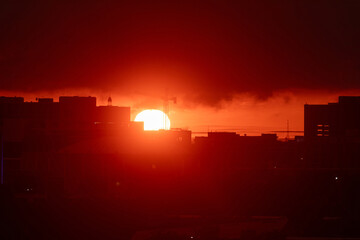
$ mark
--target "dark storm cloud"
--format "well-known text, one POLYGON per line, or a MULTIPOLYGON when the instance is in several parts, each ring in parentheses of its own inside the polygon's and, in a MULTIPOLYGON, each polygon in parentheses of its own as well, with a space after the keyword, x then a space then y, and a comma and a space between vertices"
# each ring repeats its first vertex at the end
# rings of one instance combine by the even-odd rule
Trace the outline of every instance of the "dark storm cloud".
POLYGON ((85 88, 118 91, 121 95, 137 91, 145 93, 156 91, 165 87, 172 89, 176 94, 184 94, 195 101, 212 104, 222 99, 231 99, 232 94, 248 92, 253 93, 262 98, 269 96, 275 91, 287 89, 320 89, 339 90, 360 88, 360 49, 359 13, 360 5, 358 1, 290 1, 243 3, 236 1, 192 1, 175 3, 171 1, 125 2, 111 1, 71 3, 49 1, 33 3, 29 1, 2 1, 0 8, 1 23, 0 56, 0 89, 25 91, 54 90, 65 88, 85 88))

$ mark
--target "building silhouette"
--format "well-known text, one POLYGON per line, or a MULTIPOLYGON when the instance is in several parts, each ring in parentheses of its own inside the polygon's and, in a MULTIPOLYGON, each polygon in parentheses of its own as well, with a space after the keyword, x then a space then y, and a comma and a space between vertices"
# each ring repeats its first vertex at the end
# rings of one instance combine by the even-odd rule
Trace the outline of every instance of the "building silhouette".
POLYGON ((340 168, 359 168, 360 166, 360 107, 360 97, 356 96, 340 96, 338 103, 331 103, 324 105, 310 105, 306 104, 304 107, 304 134, 306 145, 306 157, 309 167, 340 168))
POLYGON ((360 97, 348 96, 340 96, 338 103, 330 103, 326 105, 310 105, 306 104, 305 107, 304 116, 305 120, 304 124, 304 132, 305 138, 324 137, 331 137, 339 139, 350 138, 360 138, 360 97))
POLYGON ((76 218, 95 228, 100 224, 105 229, 111 225, 111 232, 127 225, 129 214, 138 221, 131 226, 130 233, 136 227, 150 230, 157 221, 143 222, 149 216, 192 214, 206 216, 217 216, 213 219, 220 223, 225 215, 233 219, 234 215, 245 216, 288 216, 298 231, 314 232, 326 230, 337 234, 343 231, 358 231, 360 192, 358 186, 360 182, 359 167, 359 97, 339 97, 339 102, 325 105, 305 105, 305 138, 279 140, 276 134, 263 134, 259 136, 248 136, 230 132, 210 132, 204 137, 191 138, 191 132, 179 129, 152 131, 144 131, 142 123, 130 121, 130 107, 97 106, 95 97, 76 97, 62 96, 57 102, 50 98, 40 98, 35 102, 26 102, 20 97, 0 97, 0 128, 3 184, 0 190, 9 189, 9 202, 1 205, 4 209, 19 209, 12 224, 22 230, 24 219, 41 220, 41 224, 34 224, 36 231, 28 230, 36 235, 47 224, 47 230, 52 229, 58 234, 58 229, 65 229, 65 236, 72 236, 71 226, 77 226, 76 218), (329 227, 337 220, 326 221, 327 216, 340 216, 344 228, 329 227), (125 212, 129 211, 120 222, 117 217, 125 212))
POLYGON ((106 196, 113 194, 125 175, 131 178, 141 175, 130 169, 148 172, 156 168, 158 173, 166 169, 175 168, 170 163, 160 159, 165 157, 175 159, 179 162, 185 153, 182 149, 191 144, 191 132, 181 130, 150 132, 143 132, 143 123, 130 121, 130 107, 106 106, 96 106, 96 97, 61 96, 57 102, 50 98, 38 98, 36 102, 26 102, 20 97, 0 97, 0 115, 2 147, 3 179, 5 184, 19 193, 37 193, 46 196, 106 196), (146 159, 150 161, 142 165, 136 165, 138 159, 146 159))

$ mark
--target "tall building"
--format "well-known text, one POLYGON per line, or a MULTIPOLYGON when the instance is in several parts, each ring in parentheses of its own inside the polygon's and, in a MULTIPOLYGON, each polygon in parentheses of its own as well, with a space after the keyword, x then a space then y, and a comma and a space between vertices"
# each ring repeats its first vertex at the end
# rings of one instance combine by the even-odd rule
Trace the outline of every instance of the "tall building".
POLYGON ((311 138, 326 137, 344 138, 353 137, 360 137, 360 96, 352 97, 354 96, 339 96, 339 103, 330 103, 326 105, 311 105, 305 104, 305 110, 304 115, 305 119, 304 134, 307 139, 311 138))
POLYGON ((360 96, 340 96, 338 103, 330 103, 326 105, 305 105, 304 110, 304 134, 306 147, 305 158, 310 167, 331 168, 360 168, 360 96))
POLYGON ((61 96, 57 103, 51 98, 38 98, 36 102, 25 102, 23 97, 0 97, 0 130, 2 149, 2 161, 3 165, 2 178, 6 184, 11 186, 20 192, 25 191, 32 191, 43 192, 53 188, 48 185, 60 185, 63 180, 61 166, 56 165, 56 156, 59 151, 75 143, 104 136, 115 135, 119 133, 127 132, 131 128, 130 123, 130 107, 96 106, 96 97, 61 96))

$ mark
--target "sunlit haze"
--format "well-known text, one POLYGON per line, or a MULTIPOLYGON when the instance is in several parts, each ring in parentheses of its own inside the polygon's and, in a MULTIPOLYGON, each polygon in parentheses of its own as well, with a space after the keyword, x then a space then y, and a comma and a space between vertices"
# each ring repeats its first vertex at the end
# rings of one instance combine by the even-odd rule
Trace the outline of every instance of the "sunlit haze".
POLYGON ((135 121, 138 122, 144 122, 144 130, 151 130, 156 131, 162 129, 169 130, 170 128, 170 121, 167 115, 163 112, 159 110, 151 109, 147 110, 145 110, 141 112, 136 116, 135 121))

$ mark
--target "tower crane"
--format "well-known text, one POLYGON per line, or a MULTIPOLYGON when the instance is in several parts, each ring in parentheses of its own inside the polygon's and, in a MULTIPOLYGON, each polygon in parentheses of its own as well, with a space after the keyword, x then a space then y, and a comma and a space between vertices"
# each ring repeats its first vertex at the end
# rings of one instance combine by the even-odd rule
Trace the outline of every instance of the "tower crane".
POLYGON ((167 93, 163 99, 163 104, 164 120, 163 118, 164 124, 164 128, 167 129, 169 123, 166 120, 166 116, 168 116, 169 118, 170 108, 169 104, 171 100, 175 105, 177 102, 177 98, 175 97, 169 97, 167 93))

